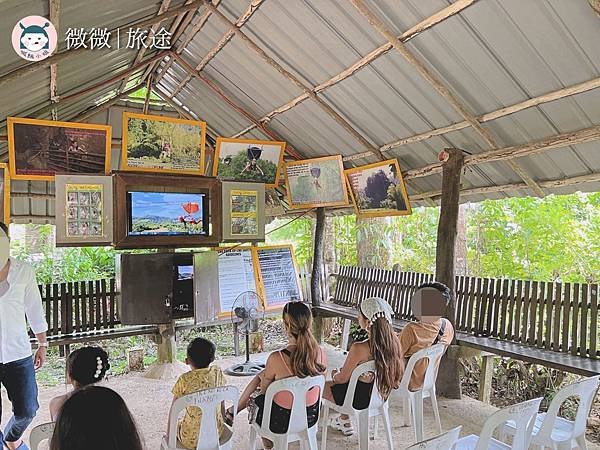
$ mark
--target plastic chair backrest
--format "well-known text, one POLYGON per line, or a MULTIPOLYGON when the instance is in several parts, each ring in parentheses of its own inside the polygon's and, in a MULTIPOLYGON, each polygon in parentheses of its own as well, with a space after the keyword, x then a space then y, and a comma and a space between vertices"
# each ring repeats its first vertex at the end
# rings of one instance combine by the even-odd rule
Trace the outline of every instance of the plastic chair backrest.
POLYGON ((297 377, 291 377, 275 381, 269 385, 265 394, 262 429, 270 431, 270 427, 271 412, 274 396, 279 392, 285 391, 290 392, 293 398, 292 408, 289 423, 288 434, 298 433, 307 429, 308 424, 306 406, 306 395, 311 388, 319 388, 319 406, 320 404, 325 382, 325 378, 322 374, 317 376, 301 378, 297 377))
MULTIPOLYGON (((361 364, 354 369, 351 375, 343 406, 342 407, 346 410, 353 410, 353 403, 355 395, 356 387, 360 377, 364 374, 369 373, 375 375, 376 371, 375 362, 372 360, 361 364)), ((372 390, 370 402, 369 406, 374 408, 379 406, 384 402, 380 395, 375 380, 374 385, 372 390)))
POLYGON ((32 450, 37 450, 40 444, 45 440, 50 441, 54 432, 55 424, 54 422, 51 422, 38 425, 31 430, 30 437, 30 446, 32 450))
POLYGON ((442 344, 436 344, 429 347, 419 350, 411 356, 406 366, 400 385, 399 390, 404 391, 408 390, 411 378, 415 365, 421 360, 427 358, 427 367, 422 388, 422 390, 430 390, 435 386, 440 360, 445 350, 445 346, 442 344))
POLYGON ((486 421, 482 430, 475 450, 487 450, 491 441, 493 433, 497 428, 503 426, 507 421, 511 420, 515 422, 516 428, 511 448, 514 449, 528 449, 531 439, 532 431, 542 398, 535 399, 509 406, 498 411, 491 415, 486 421))
POLYGON ((451 450, 459 439, 460 433, 462 426, 457 427, 435 437, 418 443, 406 449, 407 450, 451 450))
POLYGON ((574 437, 582 435, 586 429, 587 418, 590 412, 600 380, 600 374, 571 384, 563 388, 556 394, 548 408, 544 421, 537 435, 541 439, 546 439, 550 438, 554 424, 559 413, 560 406, 570 397, 579 397, 580 400, 574 422, 574 426, 573 433, 574 437))
POLYGON ((179 414, 187 407, 199 407, 202 411, 202 417, 196 450, 215 450, 220 448, 218 427, 217 422, 217 411, 220 410, 222 402, 227 401, 233 403, 233 416, 237 415, 237 406, 239 398, 239 392, 237 388, 233 386, 225 386, 215 388, 207 389, 183 396, 174 401, 169 419, 168 444, 169 448, 176 448, 177 440, 177 426, 179 414))

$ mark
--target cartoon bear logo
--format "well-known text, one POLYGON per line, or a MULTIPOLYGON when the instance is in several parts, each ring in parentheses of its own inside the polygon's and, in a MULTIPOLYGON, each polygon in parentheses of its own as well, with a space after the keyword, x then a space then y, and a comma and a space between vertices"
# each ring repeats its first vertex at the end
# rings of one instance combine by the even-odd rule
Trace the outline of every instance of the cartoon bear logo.
POLYGON ((58 40, 56 29, 52 23, 47 18, 40 16, 27 16, 18 21, 14 26, 11 37, 12 46, 16 53, 22 58, 29 61, 39 61, 50 57, 56 49, 58 40))
POLYGON ((20 49, 26 49, 32 52, 38 52, 43 49, 48 49, 49 38, 45 29, 50 25, 47 21, 42 27, 36 25, 24 26, 20 21, 19 26, 21 27, 22 31, 20 39, 20 49))

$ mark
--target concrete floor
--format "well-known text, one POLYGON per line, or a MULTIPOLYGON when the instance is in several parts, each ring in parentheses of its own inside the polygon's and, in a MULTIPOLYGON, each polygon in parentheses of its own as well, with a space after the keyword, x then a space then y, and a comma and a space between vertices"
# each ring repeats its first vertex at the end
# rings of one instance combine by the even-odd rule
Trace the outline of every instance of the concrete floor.
MULTIPOLYGON (((172 397, 170 391, 175 380, 161 381, 147 379, 139 374, 130 374, 109 379, 104 384, 122 395, 135 417, 148 450, 159 450, 160 441, 166 427, 167 416, 172 397)), ((485 420, 496 408, 466 397, 460 401, 441 398, 438 400, 443 429, 447 430, 459 425, 463 426, 462 435, 474 433, 478 434, 485 420)), ((413 443, 414 431, 410 428, 401 426, 402 420, 402 403, 392 396, 390 400, 390 413, 393 429, 394 448, 398 450, 406 448, 413 443)), ((65 392, 64 386, 40 390, 39 400, 41 406, 32 426, 49 421, 48 405, 51 398, 65 392)), ((248 426, 247 415, 244 411, 236 419, 234 426, 234 449, 245 449, 248 445, 248 426)), ((358 442, 356 436, 344 437, 340 432, 329 430, 327 449, 358 449, 358 442)), ((429 402, 425 402, 425 437, 436 435, 433 416, 429 402)), ((339 367, 343 362, 345 356, 331 348, 328 351, 330 368, 339 367)), ((378 438, 370 442, 370 449, 387 448, 383 430, 380 430, 378 438)), ((10 406, 3 390, 2 395, 3 408, 2 423, 5 424, 9 415, 10 406)), ((231 384, 243 389, 249 378, 228 377, 231 384)), ((219 361, 219 365, 225 368, 243 358, 227 358, 219 361)), ((589 450, 600 450, 600 445, 589 444, 589 450)), ((256 355, 255 360, 265 359, 265 355, 256 355)), ((289 448, 299 448, 296 444, 289 448)))

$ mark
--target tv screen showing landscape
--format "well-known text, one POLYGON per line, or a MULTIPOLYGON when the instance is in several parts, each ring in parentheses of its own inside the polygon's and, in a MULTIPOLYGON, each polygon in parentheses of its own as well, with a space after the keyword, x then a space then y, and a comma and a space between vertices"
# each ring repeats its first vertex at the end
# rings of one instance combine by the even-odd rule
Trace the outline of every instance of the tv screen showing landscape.
POLYGON ((206 235, 208 231, 207 217, 205 217, 206 201, 206 194, 194 193, 176 193, 131 191, 127 193, 127 197, 129 212, 129 219, 128 236, 173 236, 196 235, 206 235))
POLYGON ((179 281, 186 280, 192 280, 193 278, 193 273, 194 271, 193 266, 177 266, 178 278, 179 281))

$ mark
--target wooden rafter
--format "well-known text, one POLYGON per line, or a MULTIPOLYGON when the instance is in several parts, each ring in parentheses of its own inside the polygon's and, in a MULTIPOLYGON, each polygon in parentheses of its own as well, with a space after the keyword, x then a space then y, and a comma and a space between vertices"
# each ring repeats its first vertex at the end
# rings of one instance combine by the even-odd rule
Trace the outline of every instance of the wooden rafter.
MULTIPOLYGON (((58 33, 60 29, 60 0, 49 0, 49 20, 54 26, 58 33)), ((57 72, 57 64, 50 64, 50 101, 54 103, 58 101, 57 72)), ((57 108, 53 108, 51 112, 53 120, 58 120, 58 113, 57 108)))
POLYGON ((80 122, 85 121, 90 118, 99 113, 111 107, 117 103, 121 100, 127 97, 141 88, 142 84, 137 84, 115 96, 107 100, 101 104, 90 108, 82 112, 75 117, 69 120, 76 122, 80 122))
MULTIPOLYGON (((205 24, 210 16, 212 14, 210 10, 205 10, 196 23, 192 28, 180 45, 177 46, 175 52, 180 55, 197 34, 202 28, 205 24)), ((169 70, 173 62, 173 58, 170 58, 157 76, 156 79, 155 84, 158 84, 163 77, 169 70)), ((218 6, 221 0, 213 0, 213 5, 218 6)))
MULTIPOLYGON (((478 0, 457 0, 457 1, 421 21, 398 37, 403 42, 407 42, 421 33, 466 9, 478 0)), ((386 42, 358 60, 354 64, 338 74, 315 87, 313 91, 315 94, 331 87, 348 78, 380 57, 388 53, 393 47, 390 42, 386 42)), ((268 122, 274 117, 287 111, 300 104, 309 98, 308 93, 303 93, 285 104, 268 113, 260 119, 260 122, 268 122)), ((234 135, 233 137, 238 137, 242 136, 255 128, 255 124, 250 126, 234 135)))
MULTIPOLYGON (((227 44, 233 37, 235 33, 232 29, 229 29, 219 41, 206 55, 195 68, 196 71, 200 72, 227 44)), ((265 0, 252 0, 251 2, 244 12, 243 12, 235 23, 236 28, 242 28, 244 25, 260 7, 265 0)), ((192 78, 192 76, 188 74, 178 85, 173 92, 172 96, 176 96, 192 78)))
MULTIPOLYGON (((363 0, 351 0, 352 3, 371 25, 374 29, 387 39, 390 43, 404 58, 408 63, 412 65, 423 78, 454 108, 485 141, 492 148, 498 148, 499 144, 489 130, 485 128, 460 100, 454 92, 449 88, 417 57, 398 39, 396 35, 389 30, 384 22, 372 12, 363 0)), ((546 195, 533 178, 528 175, 525 170, 514 161, 507 162, 511 167, 528 185, 536 195, 543 196, 546 195)))
POLYGON ((153 87, 152 81, 153 77, 150 75, 147 80, 146 89, 146 93, 144 101, 143 110, 142 109, 143 114, 148 114, 148 110, 149 106, 150 98, 152 94, 152 85, 153 87))

